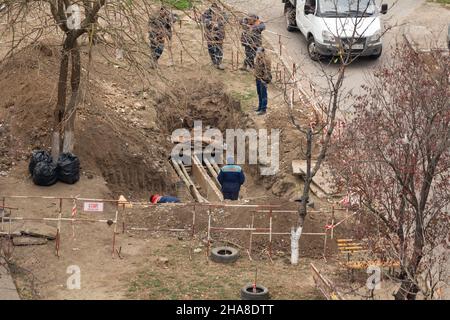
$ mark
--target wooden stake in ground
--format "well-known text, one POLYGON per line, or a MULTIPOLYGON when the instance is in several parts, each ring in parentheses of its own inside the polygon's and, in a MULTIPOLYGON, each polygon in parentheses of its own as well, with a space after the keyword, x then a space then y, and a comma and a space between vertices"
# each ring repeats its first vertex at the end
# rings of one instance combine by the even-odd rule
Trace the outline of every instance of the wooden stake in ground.
POLYGON ((334 235, 334 224, 335 220, 334 215, 334 206, 332 206, 332 216, 331 220, 332 218, 331 223, 331 239, 333 239, 334 235))
POLYGON ((280 58, 282 55, 282 48, 281 35, 279 35, 279 52, 280 58))
POLYGON ((256 266, 255 273, 255 278, 253 286, 253 293, 257 293, 256 286, 257 288, 257 281, 258 269, 256 266))
MULTIPOLYGON (((251 261, 252 259, 251 257, 252 247, 253 231, 252 229, 250 232, 249 249, 249 257, 251 261)), ((253 229, 254 227, 254 213, 252 213, 251 228, 253 229)))
POLYGON ((234 70, 234 50, 231 50, 231 56, 232 54, 231 61, 232 70, 234 70))
MULTIPOLYGON (((328 229, 325 230, 324 243, 323 256, 325 261, 327 261, 326 257, 327 247, 327 235, 328 229)), ((327 223, 328 225, 328 220, 327 223)))
POLYGON ((272 209, 270 209, 269 218, 269 257, 271 261, 272 262, 273 262, 272 259, 272 209))
POLYGON ((61 228, 62 207, 62 198, 60 198, 59 201, 59 211, 57 227, 57 231, 55 244, 56 248, 56 255, 59 259, 60 240, 61 228))
POLYGON ((112 254, 113 259, 114 258, 115 252, 116 236, 117 234, 117 224, 119 209, 119 204, 117 201, 116 206, 116 210, 114 223, 113 234, 112 254))
POLYGON ((212 210, 208 209, 208 222, 207 239, 207 257, 209 256, 211 240, 210 234, 211 230, 211 211, 212 210))

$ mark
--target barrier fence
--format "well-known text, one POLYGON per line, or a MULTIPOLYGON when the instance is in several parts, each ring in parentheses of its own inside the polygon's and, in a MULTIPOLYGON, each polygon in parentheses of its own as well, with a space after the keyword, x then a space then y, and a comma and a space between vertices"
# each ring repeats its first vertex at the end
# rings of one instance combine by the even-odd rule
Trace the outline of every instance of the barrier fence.
MULTIPOLYGON (((298 210, 284 210, 281 205, 242 204, 222 203, 190 203, 156 204, 145 202, 131 202, 122 197, 117 200, 109 199, 99 199, 76 197, 36 196, 0 196, 1 202, 0 208, 3 212, 0 222, 0 235, 5 235, 11 237, 20 235, 12 231, 12 221, 27 221, 37 223, 56 222, 55 254, 59 258, 61 243, 61 223, 71 223, 73 228, 73 235, 75 235, 74 224, 86 222, 106 224, 113 227, 111 257, 120 256, 120 252, 117 248, 116 241, 119 221, 122 221, 122 235, 128 230, 152 232, 184 232, 189 234, 193 241, 197 231, 198 208, 206 208, 208 217, 207 228, 207 250, 206 255, 208 256, 211 249, 212 239, 212 233, 229 232, 248 232, 250 238, 247 250, 248 256, 252 261, 252 248, 255 236, 268 236, 268 256, 272 262, 273 238, 277 236, 290 236, 291 232, 274 231, 274 214, 298 214, 298 210), (157 227, 151 228, 137 226, 133 227, 127 227, 125 210, 134 208, 147 209, 185 207, 192 207, 192 225, 184 228, 161 228, 157 227), (43 200, 55 200, 57 216, 37 218, 33 217, 16 216, 11 213, 20 211, 19 207, 7 205, 7 201, 13 203, 14 199, 43 200), (235 208, 254 209, 245 213, 250 214, 251 224, 242 226, 218 226, 212 224, 213 209, 235 208), (78 217, 78 209, 81 203, 83 213, 104 212, 109 217, 91 218, 78 217), (265 214, 267 218, 267 227, 255 227, 255 214, 265 214), (63 214, 65 201, 69 204, 70 212, 70 217, 63 214), (106 205, 110 207, 109 213, 105 211, 106 205), (4 215, 9 211, 9 216, 4 215)), ((323 255, 326 260, 327 240, 329 236, 333 239, 334 228, 355 214, 349 215, 343 220, 335 224, 335 211, 345 209, 332 207, 330 211, 310 210, 309 213, 322 213, 326 215, 331 214, 331 225, 325 225, 323 231, 302 233, 302 236, 318 236, 324 238, 323 248, 323 255)))
POLYGON ((12 221, 20 221, 39 222, 43 223, 51 221, 52 222, 57 222, 55 242, 55 253, 58 258, 60 256, 61 234, 61 222, 71 222, 74 229, 74 222, 106 223, 108 226, 114 225, 112 239, 112 254, 114 258, 116 251, 116 243, 117 225, 119 214, 119 209, 121 200, 99 199, 72 197, 40 196, 0 196, 2 203, 0 207, 3 211, 0 222, 0 234, 12 236, 18 235, 12 232, 12 221), (6 199, 13 201, 14 199, 45 200, 57 200, 57 217, 45 217, 39 218, 19 216, 13 216, 11 211, 20 211, 20 208, 6 206, 6 199), (80 201, 83 202, 83 212, 104 212, 104 208, 105 204, 109 204, 113 205, 114 211, 114 216, 109 219, 76 218, 80 201), (63 216, 63 207, 64 201, 70 201, 71 212, 69 217, 63 216), (8 230, 5 232, 5 223, 7 223, 8 230), (5 215, 6 210, 9 210, 9 216, 5 215))

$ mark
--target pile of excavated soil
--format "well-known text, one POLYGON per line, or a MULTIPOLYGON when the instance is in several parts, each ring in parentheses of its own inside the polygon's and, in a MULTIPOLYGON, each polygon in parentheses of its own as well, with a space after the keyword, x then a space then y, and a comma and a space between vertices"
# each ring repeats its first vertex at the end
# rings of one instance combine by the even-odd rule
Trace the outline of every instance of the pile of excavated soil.
MULTIPOLYGON (((77 114, 76 128, 77 138, 74 153, 78 155, 81 161, 83 171, 102 175, 110 186, 111 191, 129 194, 138 194, 142 191, 152 189, 171 190, 173 180, 161 159, 164 159, 168 145, 163 143, 158 145, 151 143, 159 138, 160 134, 153 132, 146 133, 132 126, 118 114, 111 111, 100 98, 107 92, 94 81, 86 94, 77 114)), ((3 165, 11 165, 13 161, 27 160, 32 149, 49 149, 51 133, 52 117, 55 101, 59 53, 50 49, 44 51, 37 47, 28 47, 15 55, 12 59, 3 62, 0 68, 0 95, 3 99, 0 103, 0 114, 2 121, 2 157, 3 165)))
MULTIPOLYGON (((97 63, 89 78, 89 86, 84 86, 83 101, 78 107, 76 123, 76 141, 74 153, 80 158, 83 172, 87 175, 100 175, 104 177, 114 195, 124 194, 132 198, 145 198, 152 192, 173 193, 178 180, 167 160, 173 146, 169 138, 173 130, 184 127, 190 129, 194 120, 203 120, 204 125, 221 129, 239 127, 249 121, 240 110, 240 103, 229 97, 223 90, 223 85, 218 82, 178 77, 175 90, 170 86, 165 87, 168 92, 142 91, 142 86, 134 86, 116 70, 113 76, 106 74, 111 71, 111 67, 97 63)), ((24 48, 11 59, 2 62, 0 66, 0 158, 0 171, 4 174, 14 165, 22 161, 25 176, 25 165, 33 149, 49 149, 51 144, 51 131, 56 94, 56 85, 58 80, 59 52, 45 45, 24 48)), ((88 65, 83 57, 83 66, 88 65)), ((84 74, 83 81, 87 81, 84 74)))
POLYGON ((253 125, 247 114, 241 111, 241 103, 224 92, 223 88, 223 84, 217 81, 209 82, 198 78, 173 88, 170 95, 165 95, 158 100, 157 107, 160 118, 166 125, 165 129, 167 134, 171 134, 175 130, 182 127, 190 130, 194 128, 194 121, 201 120, 204 131, 209 127, 219 129, 225 136, 225 129, 247 128, 253 125))

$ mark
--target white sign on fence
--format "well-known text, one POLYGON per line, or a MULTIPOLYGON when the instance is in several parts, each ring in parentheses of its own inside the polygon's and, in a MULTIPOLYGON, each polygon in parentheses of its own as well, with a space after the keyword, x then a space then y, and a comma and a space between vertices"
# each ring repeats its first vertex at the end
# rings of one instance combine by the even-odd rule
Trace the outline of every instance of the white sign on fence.
POLYGON ((104 206, 103 202, 84 202, 84 211, 89 212, 103 212, 103 208, 104 206))

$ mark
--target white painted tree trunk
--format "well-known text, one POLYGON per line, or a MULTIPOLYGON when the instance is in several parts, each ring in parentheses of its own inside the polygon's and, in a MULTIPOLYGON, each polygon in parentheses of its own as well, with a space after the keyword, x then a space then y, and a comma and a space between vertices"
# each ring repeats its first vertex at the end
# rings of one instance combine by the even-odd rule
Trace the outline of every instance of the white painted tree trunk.
POLYGON ((299 226, 296 230, 293 226, 291 232, 291 263, 292 265, 296 265, 298 264, 299 256, 299 242, 302 232, 303 227, 299 226))
POLYGON ((59 131, 54 131, 52 137, 52 154, 53 162, 56 163, 58 159, 60 152, 60 135, 59 131))
POLYGON ((74 133, 72 130, 68 130, 64 133, 63 152, 66 153, 71 153, 73 152, 74 144, 74 133))

